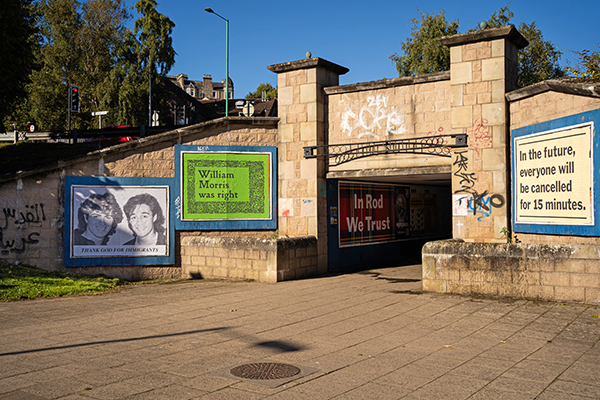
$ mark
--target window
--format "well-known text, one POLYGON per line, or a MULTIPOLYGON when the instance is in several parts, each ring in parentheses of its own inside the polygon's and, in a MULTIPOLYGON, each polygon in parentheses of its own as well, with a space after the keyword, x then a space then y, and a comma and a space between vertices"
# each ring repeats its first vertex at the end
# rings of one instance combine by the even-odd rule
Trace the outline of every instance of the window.
POLYGON ((216 91, 213 91, 213 97, 214 99, 218 98, 218 95, 216 91))
POLYGON ((187 88, 186 91, 189 95, 194 96, 195 96, 195 90, 192 88, 187 88))

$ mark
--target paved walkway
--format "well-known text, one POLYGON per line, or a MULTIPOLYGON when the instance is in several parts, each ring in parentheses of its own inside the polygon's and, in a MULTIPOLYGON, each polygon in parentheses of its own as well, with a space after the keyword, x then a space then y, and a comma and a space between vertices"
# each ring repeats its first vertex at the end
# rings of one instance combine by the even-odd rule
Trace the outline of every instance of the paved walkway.
POLYGON ((419 265, 272 284, 195 281, 158 285, 140 285, 111 294, 0 304, 0 399, 9 399, 243 399, 545 399, 600 399, 600 319, 594 316, 600 312, 595 306, 519 301, 505 301, 420 293, 419 265), (288 379, 259 380, 233 376, 232 368, 253 363, 257 367, 273 367, 279 373, 291 369, 272 362, 295 366, 300 372, 288 379))

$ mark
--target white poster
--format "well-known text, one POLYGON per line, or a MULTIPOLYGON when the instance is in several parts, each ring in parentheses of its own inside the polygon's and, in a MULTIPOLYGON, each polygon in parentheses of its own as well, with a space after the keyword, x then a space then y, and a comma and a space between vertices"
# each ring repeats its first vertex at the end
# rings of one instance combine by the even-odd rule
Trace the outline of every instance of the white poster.
POLYGON ((593 158, 591 142, 593 125, 589 123, 520 137, 514 140, 514 161, 515 219, 517 223, 540 224, 593 225, 593 185, 592 172, 593 158))

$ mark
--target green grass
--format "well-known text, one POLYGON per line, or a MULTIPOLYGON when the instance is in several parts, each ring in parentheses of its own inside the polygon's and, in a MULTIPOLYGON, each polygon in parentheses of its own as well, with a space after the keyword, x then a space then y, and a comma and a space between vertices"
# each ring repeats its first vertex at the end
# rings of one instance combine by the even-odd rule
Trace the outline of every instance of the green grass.
POLYGON ((92 294, 111 290, 121 285, 125 285, 125 282, 115 278, 110 278, 99 276, 86 276, 72 275, 62 272, 51 272, 25 265, 12 265, 0 262, 0 301, 13 301, 42 298, 49 298, 70 295, 92 294))

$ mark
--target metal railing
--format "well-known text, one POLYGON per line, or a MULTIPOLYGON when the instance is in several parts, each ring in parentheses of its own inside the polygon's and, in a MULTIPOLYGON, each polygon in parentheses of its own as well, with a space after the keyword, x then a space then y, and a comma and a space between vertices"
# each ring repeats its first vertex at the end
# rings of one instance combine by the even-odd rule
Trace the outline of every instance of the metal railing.
POLYGON ((460 148, 467 147, 467 134, 449 134, 405 139, 355 143, 311 146, 304 147, 304 158, 311 158, 323 157, 330 160, 330 166, 336 166, 357 159, 372 156, 386 154, 424 154, 445 157, 451 157, 451 150, 454 148, 460 148), (449 139, 455 139, 454 145, 450 143, 449 139))

